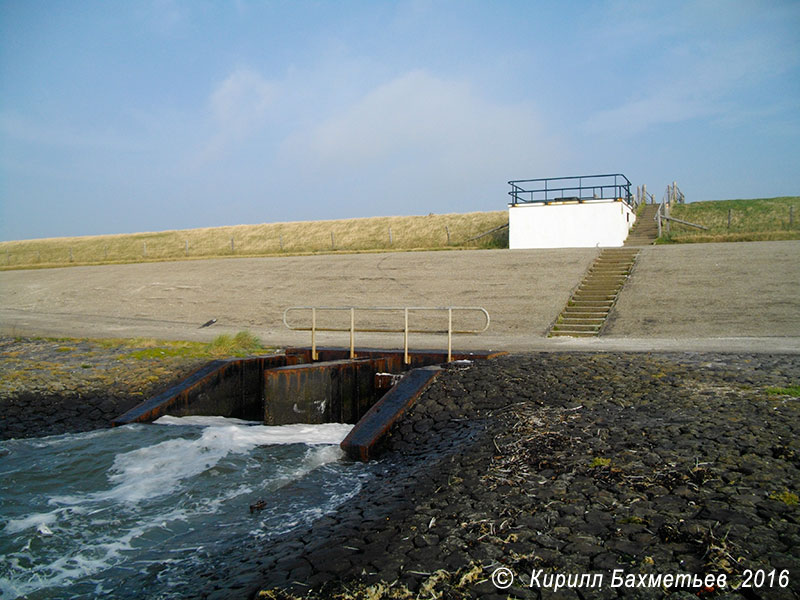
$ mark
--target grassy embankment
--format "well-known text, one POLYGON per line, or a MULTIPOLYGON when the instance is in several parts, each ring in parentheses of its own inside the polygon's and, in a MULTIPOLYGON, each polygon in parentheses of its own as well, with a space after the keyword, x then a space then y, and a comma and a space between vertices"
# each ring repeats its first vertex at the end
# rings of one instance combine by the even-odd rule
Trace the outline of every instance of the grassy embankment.
POLYGON ((727 200, 696 202, 673 206, 669 216, 707 227, 707 231, 693 228, 673 222, 670 225, 670 233, 659 238, 658 243, 760 241, 800 239, 800 196, 757 199, 727 200))
POLYGON ((380 217, 340 220, 244 225, 159 232, 0 242, 0 269, 49 267, 73 265, 125 263, 199 258, 313 254, 317 253, 507 247, 507 227, 477 240, 470 239, 509 222, 507 211, 399 217, 380 217))

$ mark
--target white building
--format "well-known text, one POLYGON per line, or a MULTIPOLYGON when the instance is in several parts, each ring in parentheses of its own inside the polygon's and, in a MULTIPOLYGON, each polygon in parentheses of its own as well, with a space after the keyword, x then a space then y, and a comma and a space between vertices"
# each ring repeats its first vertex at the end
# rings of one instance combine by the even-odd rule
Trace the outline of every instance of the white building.
POLYGON ((630 192, 630 182, 623 174, 588 176, 512 181, 512 201, 509 205, 509 249, 587 247, 621 247, 636 219, 630 192))

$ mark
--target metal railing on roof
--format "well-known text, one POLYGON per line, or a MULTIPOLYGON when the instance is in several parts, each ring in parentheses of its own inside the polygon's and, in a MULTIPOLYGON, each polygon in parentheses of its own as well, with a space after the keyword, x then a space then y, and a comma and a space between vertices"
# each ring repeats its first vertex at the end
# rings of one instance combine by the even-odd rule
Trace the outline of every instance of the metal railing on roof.
POLYGON ((512 189, 508 192, 511 197, 511 205, 573 201, 582 202, 597 200, 616 200, 632 204, 633 198, 631 191, 631 183, 625 175, 619 174, 590 175, 534 179, 514 180, 508 182, 512 189))
POLYGON ((404 333, 404 363, 410 365, 409 350, 409 333, 447 334, 447 345, 448 363, 452 357, 452 335, 478 334, 487 330, 490 323, 489 313, 483 307, 464 307, 458 306, 432 307, 333 307, 294 306, 286 309, 283 316, 284 325, 292 331, 311 331, 312 360, 318 360, 316 345, 316 333, 321 331, 330 332, 350 332, 350 357, 355 359, 355 332, 374 333, 404 333), (356 327, 356 312, 388 312, 403 313, 403 327, 372 325, 356 327), (447 312, 447 329, 437 329, 414 327, 409 326, 409 316, 412 312, 447 312), (453 329, 453 312, 473 312, 481 314, 485 321, 482 328, 471 328, 453 329), (318 314, 327 312, 349 312, 349 326, 320 326, 317 322, 318 314), (310 311, 310 325, 304 326, 290 325, 288 318, 291 312, 310 311))

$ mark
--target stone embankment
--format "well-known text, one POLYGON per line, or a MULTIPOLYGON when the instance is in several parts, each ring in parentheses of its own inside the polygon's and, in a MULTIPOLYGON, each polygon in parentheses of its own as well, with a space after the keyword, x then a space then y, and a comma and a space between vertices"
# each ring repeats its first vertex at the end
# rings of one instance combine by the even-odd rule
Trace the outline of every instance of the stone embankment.
POLYGON ((196 595, 206 598, 247 597, 254 572, 260 580, 258 597, 267 598, 494 598, 661 598, 661 588, 610 588, 614 570, 628 577, 689 574, 726 576, 729 588, 670 590, 676 597, 797 598, 800 591, 800 399, 772 390, 795 384, 800 380, 800 356, 682 354, 678 355, 553 353, 510 356, 466 366, 450 366, 391 435, 376 475, 355 501, 315 523, 311 529, 256 549, 243 545, 242 554, 196 574, 196 595), (603 575, 603 586, 554 591, 544 586, 545 576, 589 574, 603 575), (789 574, 787 588, 762 586, 734 592, 729 586, 742 581, 748 570, 789 574), (511 588, 499 591, 490 578, 499 567, 509 568, 515 579, 511 588), (529 586, 536 572, 539 585, 529 586))
POLYGON ((0 439, 34 437, 84 431, 105 427, 115 418, 143 400, 180 381, 208 360, 176 355, 162 355, 147 339, 136 342, 63 339, 0 338, 0 439))
MULTIPOLYGON (((800 400, 783 389, 800 384, 800 355, 732 354, 533 353, 502 357, 493 361, 450 365, 391 433, 359 496, 310 526, 264 543, 244 538, 238 552, 209 557, 191 573, 192 588, 180 591, 183 597, 216 598, 571 598, 662 597, 663 589, 611 586, 614 571, 631 577, 691 574, 725 576, 729 583, 740 583, 749 571, 774 574, 773 583, 738 591, 714 589, 669 590, 675 598, 787 599, 800 597, 800 400), (555 575, 574 576, 600 574, 604 585, 551 591, 555 575), (512 587, 498 591, 490 577, 500 567, 515 576, 512 587)), ((2 393, 3 435, 41 435, 102 425, 103 401, 114 402, 116 411, 148 392, 142 384, 161 363, 166 380, 189 366, 186 360, 141 361, 143 370, 129 377, 115 370, 121 351, 85 355, 69 369, 61 358, 75 352, 40 344, 16 349, 8 340, 0 348, 3 360, 2 393), (68 410, 76 417, 55 423, 52 415, 68 410), (16 402, 24 388, 29 394, 27 403, 16 402), (33 363, 49 373, 35 375, 33 363), (41 381, 58 381, 61 390, 41 381), (97 381, 85 375, 96 369, 97 381)))

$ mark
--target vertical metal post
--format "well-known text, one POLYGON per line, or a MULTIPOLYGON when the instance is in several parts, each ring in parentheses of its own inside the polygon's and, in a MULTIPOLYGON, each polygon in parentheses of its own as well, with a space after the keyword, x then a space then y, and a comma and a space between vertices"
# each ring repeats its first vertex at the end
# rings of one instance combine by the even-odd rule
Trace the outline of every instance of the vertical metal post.
POLYGON ((355 308, 351 306, 350 311, 350 358, 353 359, 355 358, 354 343, 355 321, 354 314, 355 308))
POLYGON ((312 328, 311 332, 312 336, 312 342, 311 357, 312 361, 316 361, 318 359, 318 355, 316 349, 316 308, 312 308, 312 328))
POLYGON ((448 308, 448 357, 447 359, 449 363, 452 359, 452 308, 448 308))
POLYGON ((409 356, 408 351, 408 309, 406 306, 404 309, 404 364, 410 364, 409 356))

